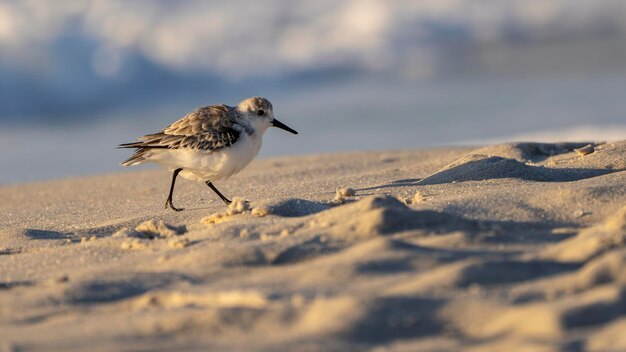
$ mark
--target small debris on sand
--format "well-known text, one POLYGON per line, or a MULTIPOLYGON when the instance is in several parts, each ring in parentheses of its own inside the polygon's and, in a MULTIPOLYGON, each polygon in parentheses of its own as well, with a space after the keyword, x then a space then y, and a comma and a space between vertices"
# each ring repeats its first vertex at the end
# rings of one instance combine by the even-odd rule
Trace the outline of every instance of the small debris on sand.
POLYGON ((228 221, 231 217, 225 214, 221 213, 215 213, 201 219, 201 222, 206 225, 212 225, 217 224, 228 221))
POLYGON ((191 243, 189 239, 187 238, 175 238, 168 241, 168 246, 172 248, 184 248, 190 245, 191 243))
POLYGON ((412 199, 413 203, 420 203, 426 201, 426 198, 424 194, 419 191, 417 191, 412 199))
POLYGON ((258 217, 264 217, 270 214, 270 212, 268 208, 264 206, 259 206, 252 209, 251 214, 252 215, 258 217))
POLYGON ((137 238, 133 238, 135 239, 125 241, 121 244, 120 248, 126 250, 140 250, 144 249, 148 247, 148 242, 144 240, 137 238))
POLYGON ((268 241, 272 239, 272 236, 267 233, 263 232, 261 234, 260 232, 259 239, 262 241, 268 241))
POLYGON ((44 284, 49 285, 54 285, 68 282, 69 280, 69 276, 66 274, 59 276, 47 279, 48 280, 45 280, 44 284))
POLYGON ((239 233, 239 237, 242 238, 247 238, 251 235, 250 234, 248 230, 248 229, 243 228, 245 229, 242 229, 239 233))
POLYGON ((555 228, 550 231, 552 234, 559 235, 572 235, 578 232, 579 231, 577 228, 573 227, 558 227, 560 228, 555 228))
POLYGON ((135 228, 136 237, 143 237, 151 239, 158 238, 167 238, 172 237, 186 233, 186 229, 185 225, 177 227, 166 223, 162 220, 157 220, 152 219, 142 223, 135 228))
POLYGON ((356 194, 355 190, 351 188, 340 188, 342 189, 337 189, 336 192, 334 199, 329 202, 330 205, 339 205, 344 204, 349 197, 354 197, 356 194))
POLYGON ((233 219, 235 215, 243 214, 248 213, 256 217, 263 217, 269 215, 270 213, 269 209, 263 206, 251 208, 249 202, 244 200, 243 198, 235 197, 232 201, 225 213, 215 213, 203 218, 201 222, 206 225, 213 225, 225 222, 233 219))
POLYGON ((89 237, 85 236, 81 237, 80 242, 83 243, 84 243, 96 240, 98 238, 94 235, 93 235, 89 237))
POLYGON ((585 146, 580 148, 579 148, 573 150, 578 154, 582 156, 590 154, 594 152, 595 150, 595 148, 593 144, 589 144, 585 146))
POLYGON ((164 238, 168 238, 184 234, 187 230, 185 226, 174 226, 166 223, 162 220, 151 219, 143 222, 133 229, 122 228, 113 234, 112 237, 117 238, 121 238, 132 237, 148 239, 164 238))
MULTIPOLYGON (((132 238, 123 242, 120 247, 125 250, 138 250, 147 248, 149 243, 148 240, 171 238, 182 235, 187 231, 185 226, 174 226, 166 223, 162 220, 151 219, 140 224, 134 229, 123 228, 114 233, 112 237, 119 238, 132 238)), ((181 239, 180 242, 183 243, 188 239, 181 239)))
POLYGON ((409 204, 415 204, 424 202, 426 199, 425 195, 419 191, 418 190, 412 198, 408 198, 408 197, 404 199, 404 203, 408 205, 409 204))
POLYGON ((226 210, 226 215, 234 215, 243 213, 249 210, 250 210, 250 206, 249 202, 245 201, 243 198, 235 197, 229 205, 227 211, 226 210))
POLYGON ((344 188, 337 190, 336 194, 342 197, 354 197, 356 194, 355 190, 351 188, 344 188))
POLYGON ((576 210, 573 215, 575 216, 573 217, 579 218, 587 214, 586 213, 586 212, 582 210, 576 210))
POLYGON ((128 229, 127 227, 123 227, 117 231, 111 236, 114 238, 119 238, 132 237, 132 230, 128 229))

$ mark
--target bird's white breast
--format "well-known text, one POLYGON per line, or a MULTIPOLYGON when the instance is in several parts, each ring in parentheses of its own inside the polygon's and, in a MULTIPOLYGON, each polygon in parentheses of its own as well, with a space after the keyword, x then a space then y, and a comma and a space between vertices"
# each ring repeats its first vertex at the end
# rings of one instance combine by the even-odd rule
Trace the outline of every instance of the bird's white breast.
POLYGON ((226 179, 240 171, 254 159, 260 150, 262 143, 262 135, 255 133, 249 135, 243 132, 239 139, 232 146, 223 148, 216 151, 208 151, 189 149, 169 149, 155 150, 155 154, 150 157, 151 160, 162 165, 167 167, 171 170, 182 168, 180 176, 195 181, 214 181, 226 179))

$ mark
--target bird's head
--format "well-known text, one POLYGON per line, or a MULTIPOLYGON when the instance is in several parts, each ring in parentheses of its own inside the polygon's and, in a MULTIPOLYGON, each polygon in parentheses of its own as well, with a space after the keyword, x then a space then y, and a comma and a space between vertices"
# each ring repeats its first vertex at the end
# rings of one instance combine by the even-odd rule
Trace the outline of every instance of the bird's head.
POLYGON ((251 97, 240 102, 236 108, 238 112, 247 118, 251 124, 257 128, 267 129, 269 127, 276 127, 295 134, 299 133, 276 119, 273 112, 273 107, 270 101, 262 97, 251 97))

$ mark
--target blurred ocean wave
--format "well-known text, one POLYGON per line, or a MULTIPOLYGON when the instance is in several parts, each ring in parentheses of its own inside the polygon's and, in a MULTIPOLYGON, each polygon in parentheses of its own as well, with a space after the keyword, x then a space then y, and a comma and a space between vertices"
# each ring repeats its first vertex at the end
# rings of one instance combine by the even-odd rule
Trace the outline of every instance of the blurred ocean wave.
POLYGON ((391 1, 374 0, 312 1, 299 0, 251 1, 127 1, 117 0, 65 1, 25 0, 0 2, 0 121, 4 127, 0 134, 0 163, 14 165, 12 173, 0 170, 0 183, 113 170, 120 153, 107 147, 159 129, 197 106, 215 103, 235 104, 246 96, 265 95, 273 101, 280 117, 304 132, 294 142, 274 135, 266 140, 263 155, 274 155, 362 149, 407 148, 526 135, 547 138, 561 130, 580 128, 592 137, 626 126, 626 2, 619 0, 499 0, 483 1, 461 0, 391 1), (42 171, 21 161, 47 163, 52 155, 64 156, 42 171), (97 166, 76 142, 85 138, 86 148, 106 165, 97 166), (69 160, 80 168, 64 165, 69 160))
POLYGON ((148 104, 147 100, 179 94, 199 97, 234 96, 241 86, 285 85, 292 89, 310 83, 311 79, 344 79, 352 77, 375 76, 386 81, 432 79, 469 74, 525 75, 531 73, 580 73, 624 69, 626 65, 626 2, 611 0, 580 1, 575 4, 567 0, 522 1, 518 0, 481 1, 454 0, 408 1, 250 1, 132 1, 110 0, 49 2, 28 0, 0 2, 0 78, 3 83, 0 98, 0 119, 17 121, 73 118, 74 114, 148 104))
POLYGON ((450 57, 449 50, 484 52, 501 45, 526 47, 530 44, 564 43, 569 40, 587 40, 592 38, 625 37, 626 2, 618 0, 571 1, 565 0, 507 0, 485 1, 450 0, 402 1, 363 0, 327 1, 285 0, 256 2, 250 1, 136 1, 108 0, 55 2, 26 0, 0 3, 0 45, 5 63, 10 61, 24 68, 52 69, 53 64, 49 49, 62 45, 65 37, 78 37, 92 47, 88 59, 95 74, 106 77, 121 74, 127 55, 139 55, 160 66, 179 71, 205 71, 217 74, 228 81, 253 76, 273 76, 332 67, 355 66, 364 71, 390 71, 408 79, 445 73, 453 61, 472 60, 474 65, 488 68, 497 64, 498 55, 477 55, 469 57, 450 57))

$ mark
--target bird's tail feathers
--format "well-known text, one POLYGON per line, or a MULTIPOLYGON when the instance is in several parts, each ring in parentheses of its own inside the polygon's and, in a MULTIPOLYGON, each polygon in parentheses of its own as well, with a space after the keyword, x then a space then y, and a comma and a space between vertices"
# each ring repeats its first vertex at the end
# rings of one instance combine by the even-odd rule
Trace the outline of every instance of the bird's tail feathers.
POLYGON ((120 165, 125 167, 130 166, 137 165, 145 161, 150 155, 152 149, 168 149, 169 145, 159 144, 164 135, 161 133, 156 134, 148 135, 138 138, 141 140, 133 142, 120 144, 116 148, 135 148, 137 149, 131 157, 120 164, 120 165))
POLYGON ((143 141, 135 141, 137 142, 133 142, 120 144, 116 147, 119 149, 124 148, 139 148, 145 145, 143 141))
POLYGON ((137 149, 132 156, 120 164, 121 166, 126 167, 132 166, 140 164, 144 161, 145 161, 146 154, 146 150, 144 149, 137 149))

